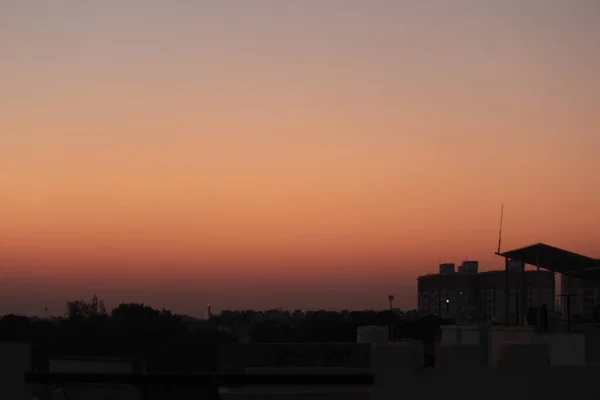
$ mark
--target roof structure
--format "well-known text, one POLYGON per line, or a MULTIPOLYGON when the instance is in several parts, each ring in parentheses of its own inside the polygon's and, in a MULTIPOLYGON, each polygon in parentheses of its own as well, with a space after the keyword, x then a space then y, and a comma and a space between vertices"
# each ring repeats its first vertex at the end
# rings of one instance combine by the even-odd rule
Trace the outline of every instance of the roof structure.
POLYGON ((600 282, 600 260, 589 257, 572 252, 542 243, 538 243, 533 245, 496 254, 503 257, 519 261, 555 272, 587 280, 592 280, 600 282))

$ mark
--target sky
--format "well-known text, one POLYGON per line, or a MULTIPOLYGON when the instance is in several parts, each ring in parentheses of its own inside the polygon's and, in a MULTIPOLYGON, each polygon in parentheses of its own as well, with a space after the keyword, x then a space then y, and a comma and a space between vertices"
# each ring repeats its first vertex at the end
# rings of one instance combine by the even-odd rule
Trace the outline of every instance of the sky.
POLYGON ((0 313, 64 314, 66 301, 98 295, 111 308, 122 302, 138 302, 200 316, 209 302, 216 309, 358 309, 387 307, 387 294, 394 294, 399 308, 416 307, 416 276, 437 271, 437 263, 479 259, 482 271, 502 267, 504 260, 496 256, 501 207, 504 203, 503 250, 543 242, 599 258, 600 216, 600 2, 593 0, 425 0, 185 1, 132 0, 123 2, 4 0, 0 10, 0 313))

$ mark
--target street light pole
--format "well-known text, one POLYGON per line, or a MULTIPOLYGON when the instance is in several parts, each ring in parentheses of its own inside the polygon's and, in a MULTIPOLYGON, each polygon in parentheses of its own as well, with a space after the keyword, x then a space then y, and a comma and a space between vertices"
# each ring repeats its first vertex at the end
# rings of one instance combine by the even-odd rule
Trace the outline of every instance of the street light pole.
POLYGON ((393 339, 392 334, 393 328, 392 330, 393 314, 393 307, 394 295, 390 294, 389 296, 388 294, 389 307, 389 311, 390 313, 389 318, 390 318, 389 322, 388 337, 390 341, 393 339))

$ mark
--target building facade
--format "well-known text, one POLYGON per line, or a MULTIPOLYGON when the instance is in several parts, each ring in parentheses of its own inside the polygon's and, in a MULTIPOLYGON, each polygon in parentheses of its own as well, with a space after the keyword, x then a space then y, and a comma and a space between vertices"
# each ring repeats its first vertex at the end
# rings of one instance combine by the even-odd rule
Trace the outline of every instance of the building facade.
POLYGON ((523 266, 510 265, 508 273, 504 270, 481 272, 471 263, 468 267, 459 267, 458 272, 451 271, 446 263, 439 268, 441 273, 425 275, 418 277, 418 309, 420 314, 432 314, 447 318, 462 318, 466 315, 480 315, 492 320, 498 317, 507 315, 507 305, 509 315, 513 314, 522 320, 526 315, 528 310, 545 304, 549 310, 554 310, 556 301, 554 273, 549 271, 526 271, 523 266), (505 291, 508 282, 508 299, 505 291), (538 278, 540 290, 538 302, 538 278))
POLYGON ((571 316, 583 316, 589 318, 593 317, 593 310, 596 305, 600 304, 600 286, 592 282, 576 278, 572 278, 562 275, 560 286, 562 295, 567 295, 571 298, 567 301, 567 296, 561 296, 560 303, 561 311, 564 316, 569 308, 571 316))

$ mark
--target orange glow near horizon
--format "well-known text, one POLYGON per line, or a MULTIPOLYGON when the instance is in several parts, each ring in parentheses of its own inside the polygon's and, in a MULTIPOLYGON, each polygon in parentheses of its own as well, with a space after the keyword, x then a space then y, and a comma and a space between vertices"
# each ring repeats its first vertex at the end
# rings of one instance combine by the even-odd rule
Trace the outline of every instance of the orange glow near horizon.
POLYGON ((479 260, 483 270, 501 267, 503 261, 495 256, 501 203, 505 203, 504 249, 543 241, 597 258, 600 229, 600 143, 599 54, 593 38, 600 37, 600 8, 593 2, 566 5, 548 0, 533 25, 520 6, 488 2, 478 7, 412 5, 381 1, 371 8, 359 4, 310 6, 306 4, 258 6, 176 5, 150 1, 118 5, 0 5, 1 43, 7 62, 0 63, 0 261, 8 288, 0 294, 0 312, 40 313, 46 303, 58 314, 64 302, 96 293, 113 305, 121 301, 140 301, 197 316, 208 302, 215 308, 386 308, 388 293, 394 293, 399 307, 414 307, 416 275, 436 271, 438 261, 459 263, 466 257, 479 260))

